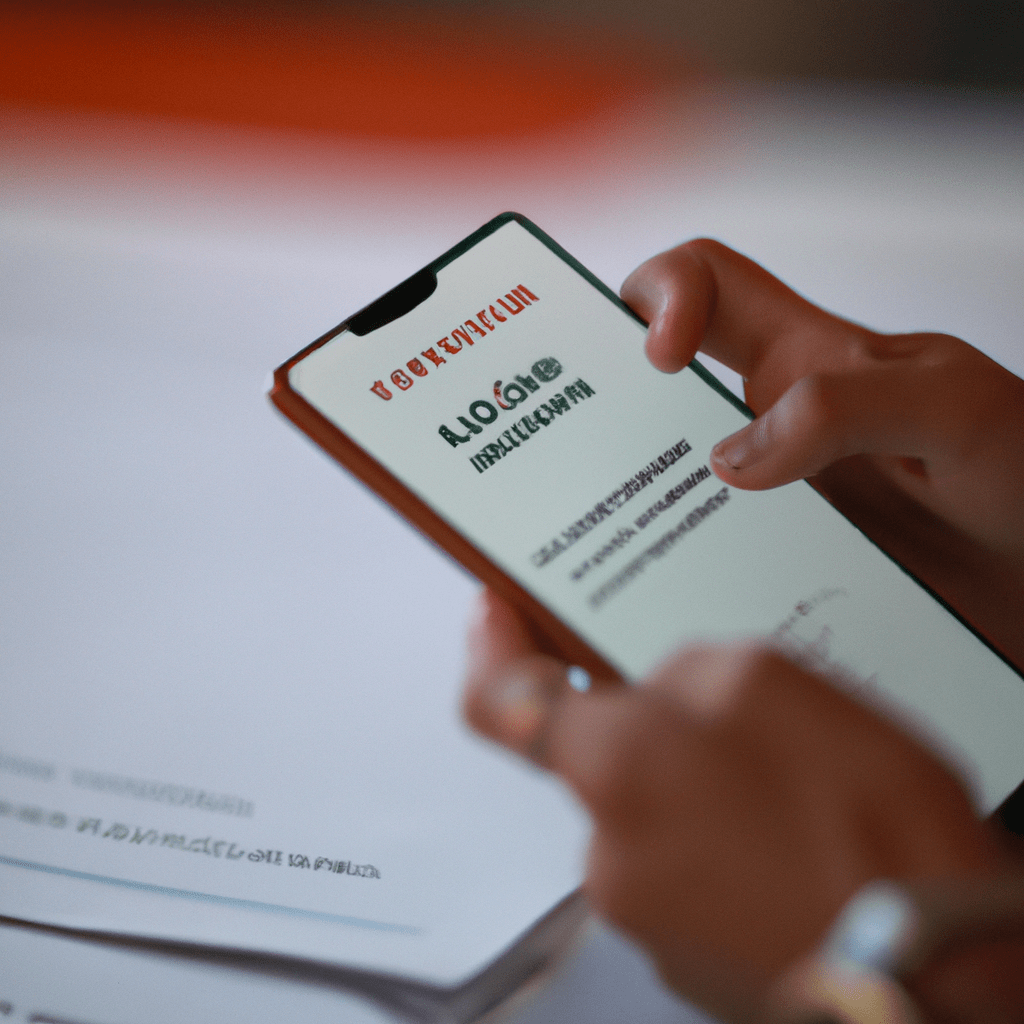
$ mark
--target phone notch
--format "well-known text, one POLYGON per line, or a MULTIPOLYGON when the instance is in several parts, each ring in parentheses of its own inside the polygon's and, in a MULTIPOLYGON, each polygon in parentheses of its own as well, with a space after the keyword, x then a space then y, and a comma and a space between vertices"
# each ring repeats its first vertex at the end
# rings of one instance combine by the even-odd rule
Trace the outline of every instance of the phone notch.
POLYGON ((400 318, 413 310, 433 294, 437 287, 437 277, 432 267, 427 267, 401 283, 374 302, 350 318, 346 328, 355 335, 362 337, 400 318))

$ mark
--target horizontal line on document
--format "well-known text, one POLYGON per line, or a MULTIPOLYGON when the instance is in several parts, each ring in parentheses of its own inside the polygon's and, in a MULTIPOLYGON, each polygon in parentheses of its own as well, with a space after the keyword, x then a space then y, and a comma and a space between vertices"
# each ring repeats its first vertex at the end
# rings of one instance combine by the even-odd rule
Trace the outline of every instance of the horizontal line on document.
POLYGON ((367 929, 413 935, 422 935, 423 929, 416 927, 329 913, 234 897, 218 895, 101 875, 23 860, 0 855, 0 864, 52 874, 179 898, 188 899, 262 912, 289 915, 367 929))

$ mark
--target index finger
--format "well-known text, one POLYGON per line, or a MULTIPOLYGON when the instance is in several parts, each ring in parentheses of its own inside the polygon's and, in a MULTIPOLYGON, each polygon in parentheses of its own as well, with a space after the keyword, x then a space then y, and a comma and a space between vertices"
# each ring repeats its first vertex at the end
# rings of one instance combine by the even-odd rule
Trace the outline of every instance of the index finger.
POLYGON ((467 632, 467 644, 468 652, 467 675, 471 680, 491 675, 503 669, 517 660, 540 652, 528 625, 517 610, 499 597, 492 590, 484 590, 478 595, 467 632))
POLYGON ((810 303, 754 262, 712 239, 696 239, 660 254, 645 262, 626 279, 621 290, 622 299, 651 324, 645 346, 649 360, 663 372, 676 372, 688 364, 699 349, 747 378, 752 377, 774 343, 837 323, 853 327, 810 303))
POLYGON ((464 716, 475 730, 522 755, 537 761, 541 760, 545 724, 551 704, 566 685, 564 663, 541 653, 528 624, 515 609, 489 590, 479 595, 467 639, 468 655, 462 705, 464 716))

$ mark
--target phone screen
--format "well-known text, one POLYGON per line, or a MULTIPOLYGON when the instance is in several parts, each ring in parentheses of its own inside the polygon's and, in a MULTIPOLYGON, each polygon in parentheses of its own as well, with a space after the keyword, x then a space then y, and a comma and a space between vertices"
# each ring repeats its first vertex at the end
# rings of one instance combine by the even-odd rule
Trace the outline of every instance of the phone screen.
POLYGON ((745 411, 692 367, 670 376, 651 368, 643 353, 645 328, 529 224, 507 219, 436 271, 436 290, 409 312, 361 336, 345 329, 290 366, 289 386, 630 679, 639 679, 686 640, 764 636, 849 688, 883 700, 965 769, 985 810, 997 806, 1024 779, 1024 682, 1017 673, 803 481, 767 492, 745 492, 724 485, 709 469, 711 447, 749 421, 745 411))

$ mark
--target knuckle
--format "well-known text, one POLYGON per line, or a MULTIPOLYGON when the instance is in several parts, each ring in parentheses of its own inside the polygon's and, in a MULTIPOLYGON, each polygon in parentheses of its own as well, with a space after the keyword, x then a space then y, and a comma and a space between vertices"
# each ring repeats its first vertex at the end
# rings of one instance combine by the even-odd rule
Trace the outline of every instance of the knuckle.
POLYGON ((808 429, 817 430, 832 423, 841 407, 841 387, 833 375, 819 372, 810 374, 800 379, 794 386, 792 391, 794 410, 802 419, 808 429))
POLYGON ((719 729, 726 727, 732 719, 743 716, 748 707, 755 706, 772 677, 780 670, 782 659, 772 650, 758 641, 717 645, 695 645, 681 652, 644 686, 652 698, 661 698, 661 706, 652 710, 652 735, 669 748, 679 746, 694 727, 709 726, 719 729))
POLYGON ((779 674, 786 663, 776 651, 762 643, 756 642, 746 642, 727 647, 722 654, 718 672, 724 677, 731 680, 735 689, 741 695, 749 691, 762 688, 770 680, 779 674))
POLYGON ((847 415, 848 395, 842 376, 832 373, 815 372, 803 377, 794 384, 778 405, 776 430, 789 438, 814 439, 816 446, 825 446, 821 453, 829 461, 848 447, 850 426, 847 415))
POLYGON ((778 669, 783 660, 776 651, 764 644, 756 641, 738 643, 725 648, 723 656, 727 668, 737 675, 751 679, 762 676, 778 669))
POLYGON ((772 696, 783 670, 783 660, 765 647, 752 644, 746 644, 732 651, 722 667, 721 697, 719 703, 721 719, 726 721, 745 719, 752 708, 757 713, 772 696))
POLYGON ((718 240, 708 237, 699 237, 690 240, 678 247, 678 250, 683 250, 699 258, 719 258, 732 253, 730 249, 718 240))
POLYGON ((732 252, 721 243, 709 238, 698 238, 686 242, 653 257, 642 266, 645 276, 657 283, 665 293, 672 294, 678 289, 681 281, 693 283, 707 280, 712 265, 725 259, 732 252))
POLYGON ((962 340, 951 335, 928 332, 886 334, 869 331, 862 337, 862 348, 864 355, 871 359, 886 361, 898 359, 914 359, 930 365, 947 364, 952 361, 958 361, 970 347, 962 340))
POLYGON ((717 666, 716 676, 708 685, 713 691, 706 701, 713 711, 705 717, 712 720, 719 731, 729 732, 737 730, 753 735, 764 735, 766 717, 785 709, 817 707, 821 704, 823 688, 827 695, 824 699, 828 702, 838 698, 827 684, 818 680, 777 649, 763 642, 758 641, 735 645, 724 653, 717 666))
POLYGON ((696 267, 702 266, 709 251, 706 244, 711 240, 699 239, 684 243, 655 256, 644 265, 667 290, 677 286, 681 273, 684 279, 688 279, 696 267))
POLYGON ((644 691, 648 693, 658 693, 671 696, 682 681, 705 673, 720 655, 720 647, 707 643, 697 642, 688 644, 675 652, 652 672, 643 682, 644 691))

